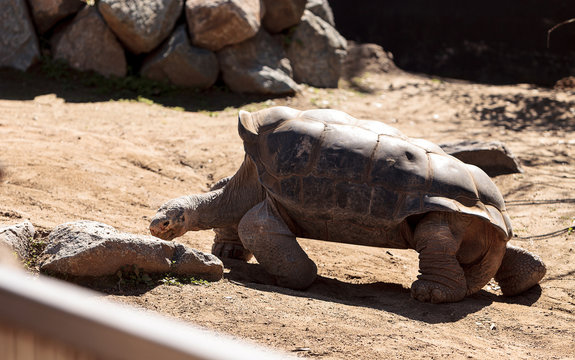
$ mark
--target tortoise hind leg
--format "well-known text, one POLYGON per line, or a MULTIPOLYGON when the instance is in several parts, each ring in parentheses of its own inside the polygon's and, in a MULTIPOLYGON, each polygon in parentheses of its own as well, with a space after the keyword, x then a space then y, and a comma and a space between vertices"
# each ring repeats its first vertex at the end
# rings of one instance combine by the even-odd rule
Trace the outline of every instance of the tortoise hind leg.
POLYGON ((266 199, 255 206, 244 215, 238 226, 238 232, 244 246, 252 252, 256 259, 265 270, 276 278, 277 285, 294 289, 304 289, 310 286, 316 278, 317 268, 315 264, 307 255, 300 246, 295 237, 270 201, 266 199))
POLYGON ((506 236, 488 222, 477 218, 471 218, 463 231, 462 238, 462 246, 458 254, 458 258, 464 270, 467 284, 467 295, 474 294, 480 290, 494 277, 500 266, 505 253, 506 236))
POLYGON ((521 248, 509 245, 507 245, 506 251, 501 265, 495 276, 495 280, 499 283, 502 291, 505 296, 512 296, 517 295, 539 283, 546 273, 546 266, 539 257, 521 248))
POLYGON ((411 287, 411 295, 417 300, 435 303, 461 301, 466 294, 466 282, 463 270, 455 256, 461 244, 461 239, 453 235, 450 226, 452 215, 445 213, 428 213, 416 226, 414 234, 415 249, 419 254, 419 262, 420 274, 411 287))

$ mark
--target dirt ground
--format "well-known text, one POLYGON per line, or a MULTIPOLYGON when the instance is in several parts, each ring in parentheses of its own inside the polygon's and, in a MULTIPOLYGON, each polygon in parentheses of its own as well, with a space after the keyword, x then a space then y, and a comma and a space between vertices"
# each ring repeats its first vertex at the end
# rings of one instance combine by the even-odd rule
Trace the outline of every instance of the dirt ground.
MULTIPOLYGON (((505 197, 517 237, 512 242, 542 256, 549 270, 541 285, 517 297, 505 298, 493 283, 459 303, 436 305, 421 303, 410 298, 409 286, 417 274, 417 255, 414 251, 363 247, 300 239, 302 246, 318 265, 320 278, 306 291, 293 291, 266 284, 269 279, 253 259, 249 265, 227 264, 224 280, 208 285, 169 286, 164 284, 130 289, 103 288, 105 298, 165 314, 200 326, 243 338, 303 357, 326 359, 424 358, 435 359, 471 358, 560 359, 575 358, 575 235, 562 230, 556 235, 528 238, 569 228, 575 216, 575 92, 569 89, 553 90, 526 85, 492 86, 395 72, 366 74, 333 90, 306 87, 295 97, 268 100, 230 94, 222 90, 200 93, 181 93, 151 102, 143 98, 124 101, 82 85, 52 80, 42 75, 2 71, 0 75, 0 160, 8 170, 0 188, 0 226, 14 224, 28 219, 43 233, 64 222, 86 219, 104 222, 124 231, 147 235, 148 221, 163 202, 180 195, 202 192, 220 178, 233 174, 243 159, 243 149, 236 128, 238 109, 253 111, 275 105, 286 105, 301 109, 332 107, 361 118, 378 120, 393 125, 412 137, 421 137, 439 143, 470 139, 503 141, 521 161, 525 173, 500 176, 494 179, 505 197)), ((201 230, 176 240, 209 253, 214 232, 201 230)))

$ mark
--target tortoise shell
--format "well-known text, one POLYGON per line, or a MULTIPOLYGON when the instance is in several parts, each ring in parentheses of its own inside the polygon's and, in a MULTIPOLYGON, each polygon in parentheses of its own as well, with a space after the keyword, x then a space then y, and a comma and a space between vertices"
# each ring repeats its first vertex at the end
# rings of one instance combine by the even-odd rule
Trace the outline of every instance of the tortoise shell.
POLYGON ((239 131, 247 154, 256 164, 260 183, 277 202, 292 209, 304 209, 307 216, 329 219, 361 219, 362 224, 382 222, 390 226, 398 224, 410 216, 433 211, 459 212, 480 217, 487 220, 504 232, 508 238, 512 236, 512 231, 502 195, 488 176, 478 167, 464 163, 446 153, 438 146, 426 140, 409 138, 396 129, 381 122, 356 119, 341 111, 323 109, 319 110, 300 111, 286 107, 276 107, 253 113, 240 112, 239 131))

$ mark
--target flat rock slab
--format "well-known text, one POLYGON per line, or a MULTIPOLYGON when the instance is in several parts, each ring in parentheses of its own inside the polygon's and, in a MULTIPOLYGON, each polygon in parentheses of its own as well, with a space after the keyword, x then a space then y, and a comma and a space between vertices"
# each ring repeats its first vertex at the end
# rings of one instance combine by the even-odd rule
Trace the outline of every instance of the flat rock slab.
POLYGON ((32 21, 28 12, 27 4, 25 0, 0 0, 0 67, 11 67, 25 72, 29 67, 39 60, 40 56, 39 44, 32 21))
POLYGON ((503 143, 495 141, 491 142, 483 142, 466 140, 466 141, 444 144, 439 145, 445 152, 453 156, 466 163, 477 166, 483 170, 491 177, 505 174, 520 173, 524 172, 519 162, 507 147, 503 143))
POLYGON ((191 46, 187 31, 185 25, 180 25, 166 42, 161 47, 146 58, 141 69, 141 74, 145 77, 158 81, 166 81, 179 86, 204 89, 213 85, 217 79, 219 72, 219 64, 216 55, 212 52, 208 50, 191 46))
POLYGON ((118 270, 127 266, 135 266, 140 272, 155 273, 169 273, 181 276, 192 276, 215 282, 223 277, 223 263, 213 255, 204 253, 177 243, 165 241, 149 236, 120 232, 111 226, 102 223, 91 221, 79 221, 60 225, 53 230, 49 236, 48 245, 41 256, 40 271, 60 276, 83 277, 97 277, 115 275, 118 270))
POLYGON ((3 244, 16 253, 21 260, 25 259, 28 255, 31 241, 34 237, 35 233, 35 227, 28 221, 10 226, 4 227, 0 227, 0 244, 3 244))
POLYGON ((108 25, 128 49, 133 53, 137 54, 149 52, 158 46, 162 41, 168 37, 181 13, 183 8, 183 0, 101 0, 98 4, 98 8, 108 25))

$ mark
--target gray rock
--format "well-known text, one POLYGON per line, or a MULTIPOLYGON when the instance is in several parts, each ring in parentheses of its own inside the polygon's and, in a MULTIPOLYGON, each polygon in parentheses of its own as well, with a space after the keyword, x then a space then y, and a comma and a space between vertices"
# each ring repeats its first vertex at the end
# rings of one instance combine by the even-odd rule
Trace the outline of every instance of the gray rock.
POLYGON ((220 279, 223 275, 223 264, 217 257, 187 248, 183 245, 158 239, 151 236, 138 235, 120 232, 108 225, 102 223, 90 221, 79 221, 60 225, 51 232, 48 245, 44 251, 40 267, 41 271, 61 276, 88 277, 96 277, 112 275, 116 274, 118 270, 126 266, 135 266, 140 271, 150 273, 164 273, 171 272, 180 275, 194 276, 214 281, 220 279))
POLYGON ((308 0, 306 4, 306 9, 308 10, 328 23, 335 28, 335 22, 333 12, 327 0, 308 0))
POLYGON ((185 25, 182 25, 177 28, 169 39, 156 51, 148 56, 144 62, 141 71, 142 76, 158 81, 167 81, 179 86, 197 88, 207 88, 213 85, 217 79, 219 71, 219 64, 216 55, 211 51, 191 46, 185 25))
POLYGON ((299 23, 305 9, 307 0, 263 0, 265 7, 265 14, 262 20, 263 25, 265 29, 272 33, 276 33, 295 25, 299 23))
POLYGON ((519 162, 507 147, 503 143, 495 141, 491 142, 484 142, 469 140, 464 141, 439 145, 445 152, 457 158, 466 163, 477 166, 483 170, 492 177, 504 174, 519 173, 523 172, 522 168, 519 162))
POLYGON ((21 260, 25 259, 29 253, 31 240, 34 238, 35 232, 35 227, 28 221, 7 227, 0 227, 0 242, 6 245, 16 253, 21 260))
POLYGON ((287 55, 292 65, 294 74, 294 78, 297 82, 304 83, 317 87, 337 87, 342 71, 342 64, 346 54, 347 42, 333 27, 323 20, 306 10, 301 20, 300 24, 296 26, 294 31, 289 40, 289 45, 287 51, 287 55))
POLYGON ((25 71, 32 65, 39 60, 40 54, 38 40, 31 20, 28 11, 27 5, 25 0, 0 0, 0 67, 9 67, 25 71))
POLYGON ((98 4, 98 8, 108 25, 116 35, 129 50, 136 54, 149 52, 154 49, 164 40, 168 37, 181 13, 183 6, 183 0, 101 0, 98 4))
POLYGON ((37 30, 41 35, 47 31, 59 21, 72 14, 78 12, 84 3, 80 0, 28 0, 31 10, 32 16, 37 30))
POLYGON ((299 90, 298 86, 291 77, 292 69, 280 43, 262 29, 255 37, 239 44, 226 47, 217 53, 224 81, 233 92, 279 95, 285 95, 292 94, 299 90))
POLYGON ((186 0, 186 14, 189 32, 193 44, 213 51, 217 51, 228 45, 239 43, 254 36, 259 30, 263 13, 260 0, 186 0))
POLYGON ((114 75, 117 76, 125 76, 127 69, 124 51, 114 35, 108 27, 103 19, 99 14, 96 8, 88 6, 79 12, 74 18, 72 22, 55 33, 51 40, 52 51, 55 59, 61 59, 69 63, 70 66, 81 71, 92 70, 106 76, 114 75))

